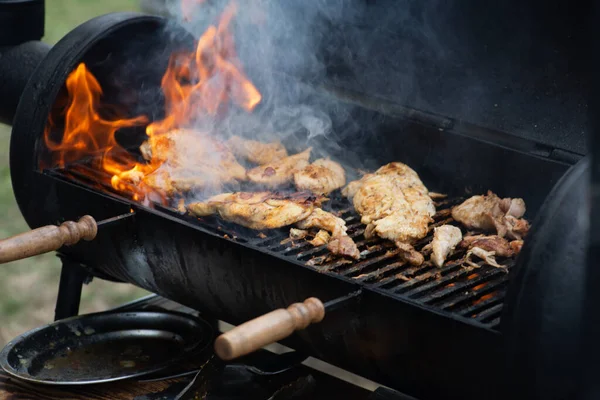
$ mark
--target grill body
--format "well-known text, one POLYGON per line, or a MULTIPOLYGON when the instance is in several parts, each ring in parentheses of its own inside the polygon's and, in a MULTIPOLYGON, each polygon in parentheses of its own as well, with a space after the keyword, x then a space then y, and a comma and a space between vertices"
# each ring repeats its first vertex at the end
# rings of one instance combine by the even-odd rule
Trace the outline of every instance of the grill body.
MULTIPOLYGON (((501 328, 497 320, 502 306, 501 301, 489 305, 490 319, 470 318, 434 305, 455 296, 455 289, 425 286, 425 292, 436 290, 443 295, 430 303, 330 271, 324 272, 305 264, 297 255, 286 255, 247 237, 227 239, 221 231, 161 209, 149 209, 50 171, 42 171, 39 164, 43 154, 43 133, 47 118, 69 72, 81 61, 88 60, 103 85, 132 75, 117 69, 124 61, 159 53, 174 39, 160 34, 166 22, 158 18, 139 15, 121 14, 94 19, 75 30, 53 48, 25 88, 15 119, 11 147, 11 169, 15 194, 23 214, 30 226, 35 227, 72 219, 88 213, 98 220, 136 210, 136 215, 117 226, 102 229, 94 241, 62 250, 99 277, 129 282, 233 324, 311 296, 316 296, 326 301, 364 287, 364 293, 358 305, 335 311, 320 324, 299 333, 286 344, 378 382, 421 397, 468 398, 502 398, 503 385, 501 328), (119 38, 135 37, 148 46, 132 55, 128 49, 117 51, 119 38), (485 368, 473 367, 484 362, 485 368)), ((358 156, 368 169, 399 159, 414 167, 431 190, 460 196, 492 190, 504 196, 525 197, 531 219, 553 185, 569 167, 570 160, 544 145, 451 120, 380 102, 368 102, 345 93, 346 98, 354 103, 349 109, 354 120, 364 122, 377 133, 348 138, 344 148, 360 149, 358 156), (514 167, 498 169, 498 163, 514 167)), ((139 64, 134 76, 159 84, 161 67, 148 62, 139 64)), ((185 45, 187 39, 184 33, 175 43, 185 45)), ((469 292, 473 285, 468 283, 463 289, 469 292)))

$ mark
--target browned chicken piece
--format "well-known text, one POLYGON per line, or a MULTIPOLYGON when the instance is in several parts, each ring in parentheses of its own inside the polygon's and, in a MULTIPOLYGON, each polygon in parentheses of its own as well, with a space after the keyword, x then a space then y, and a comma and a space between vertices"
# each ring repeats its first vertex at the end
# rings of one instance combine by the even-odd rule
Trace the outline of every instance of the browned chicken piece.
MULTIPOLYGON (((169 194, 176 192, 210 188, 218 189, 224 184, 247 179, 245 168, 238 163, 234 156, 224 144, 213 138, 203 133, 187 129, 176 129, 165 134, 151 137, 139 147, 144 158, 157 168, 147 175, 141 175, 141 181, 155 190, 169 194)), ((140 175, 128 171, 118 176, 119 178, 139 185, 140 175)))
POLYGON ((329 233, 327 231, 323 230, 319 230, 313 239, 309 241, 310 244, 316 247, 321 246, 326 244, 330 242, 331 237, 329 233))
POLYGON ((480 265, 472 261, 471 257, 474 255, 481 259, 488 265, 498 268, 506 270, 507 269, 505 266, 498 264, 496 260, 494 251, 487 251, 479 247, 472 247, 467 253, 465 259, 465 263, 470 266, 477 268, 480 265))
POLYGON ((281 142, 277 141, 269 143, 265 143, 253 140, 245 139, 238 136, 233 136, 226 143, 232 151, 237 157, 243 158, 254 164, 263 165, 276 161, 288 156, 287 151, 281 142))
POLYGON ((401 251, 403 257, 413 265, 420 265, 423 261, 423 256, 412 248, 412 244, 417 240, 424 238, 428 232, 428 226, 435 214, 435 207, 427 189, 421 181, 416 172, 404 164, 396 162, 383 166, 373 174, 367 174, 357 181, 349 183, 341 193, 351 199, 356 210, 361 216, 361 222, 367 225, 365 235, 369 236, 375 234, 382 238, 392 240, 401 251))
POLYGON ((459 244, 459 247, 469 250, 475 247, 478 247, 486 251, 494 252, 494 255, 501 257, 511 257, 519 253, 523 243, 523 240, 514 240, 510 242, 506 239, 496 235, 491 235, 487 236, 483 235, 476 235, 472 236, 465 236, 459 244))
POLYGON ((294 175, 294 182, 297 189, 303 191, 310 191, 317 194, 327 194, 344 186, 346 181, 344 168, 337 162, 327 159, 319 159, 314 162, 303 169, 298 171, 294 175))
POLYGON ((522 240, 514 240, 510 242, 507 239, 494 235, 487 236, 483 235, 465 236, 458 246, 468 250, 465 258, 467 265, 478 267, 478 265, 471 260, 471 256, 475 255, 489 265, 498 268, 506 269, 506 267, 497 263, 496 257, 512 257, 516 255, 520 252, 523 242, 522 240))
POLYGON ((423 264, 424 260, 424 256, 419 252, 414 249, 413 246, 407 243, 399 242, 394 242, 398 249, 400 257, 404 260, 410 264, 414 266, 419 266, 423 264))
POLYGON ((280 228, 291 225, 308 217, 319 204, 319 199, 312 195, 304 193, 291 195, 274 192, 258 192, 254 193, 245 192, 225 193, 214 196, 204 202, 190 203, 187 210, 199 217, 217 214, 223 219, 256 230, 280 228))
POLYGON ((199 217, 217 214, 223 219, 256 230, 280 228, 294 224, 301 229, 317 228, 331 232, 332 236, 328 248, 333 253, 355 258, 359 258, 360 255, 356 245, 346 233, 345 221, 319 208, 321 198, 308 193, 283 194, 275 192, 261 192, 253 193, 242 192, 238 193, 226 193, 214 196, 204 202, 197 202, 188 205, 188 210, 193 214, 199 217))
POLYGON ((299 171, 309 164, 308 162, 312 148, 308 148, 308 149, 300 153, 290 156, 281 159, 252 169, 247 172, 247 177, 249 181, 272 188, 282 185, 291 181, 295 172, 299 171))
POLYGON ((510 245, 512 249, 514 254, 519 254, 522 248, 524 242, 522 241, 524 240, 514 240, 510 242, 510 245))
POLYGON ((446 259, 456 247, 462 239, 462 233, 460 229, 455 226, 449 225, 442 225, 442 226, 434 228, 434 232, 433 239, 431 243, 432 254, 431 257, 432 262, 438 267, 442 267, 446 259))
POLYGON ((332 253, 347 256, 356 259, 360 259, 360 253, 355 243, 347 234, 346 224, 344 220, 334 215, 319 208, 315 208, 312 214, 305 219, 296 224, 300 229, 319 228, 331 232, 331 239, 328 243, 328 248, 332 253))
POLYGON ((522 239, 526 234, 529 229, 529 225, 527 221, 520 218, 524 215, 526 208, 523 199, 517 198, 507 198, 501 199, 495 194, 490 191, 485 195, 477 195, 470 198, 461 204, 452 209, 452 217, 469 229, 478 229, 490 232, 496 231, 500 237, 506 236, 511 239, 522 239))
POLYGON ((298 229, 294 228, 291 228, 290 231, 289 238, 293 240, 299 240, 303 239, 307 236, 308 232, 305 230, 298 229))

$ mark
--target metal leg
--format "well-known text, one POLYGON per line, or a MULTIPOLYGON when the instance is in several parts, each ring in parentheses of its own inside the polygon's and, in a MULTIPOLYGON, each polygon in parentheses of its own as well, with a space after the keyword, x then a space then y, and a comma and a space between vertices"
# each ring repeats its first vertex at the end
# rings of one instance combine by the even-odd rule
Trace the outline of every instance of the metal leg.
POLYGON ((78 263, 71 261, 66 258, 60 257, 62 262, 62 267, 55 311, 55 316, 54 321, 78 315, 83 284, 88 280, 88 273, 78 263))

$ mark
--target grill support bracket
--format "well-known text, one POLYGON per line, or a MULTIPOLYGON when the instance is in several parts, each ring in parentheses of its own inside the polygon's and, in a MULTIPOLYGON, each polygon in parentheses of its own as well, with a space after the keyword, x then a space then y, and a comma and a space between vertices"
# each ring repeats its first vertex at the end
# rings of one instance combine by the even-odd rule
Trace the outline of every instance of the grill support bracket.
POLYGON ((78 263, 71 260, 67 257, 59 255, 62 265, 54 317, 55 321, 71 317, 78 315, 80 304, 83 285, 91 281, 91 277, 87 271, 78 263))

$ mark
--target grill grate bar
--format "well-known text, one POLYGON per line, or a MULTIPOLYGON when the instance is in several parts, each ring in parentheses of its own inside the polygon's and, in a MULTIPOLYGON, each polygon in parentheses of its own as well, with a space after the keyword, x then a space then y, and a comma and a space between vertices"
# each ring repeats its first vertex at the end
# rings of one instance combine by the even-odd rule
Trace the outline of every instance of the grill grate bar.
POLYGON ((497 304, 501 301, 504 294, 505 294, 503 290, 498 293, 499 294, 491 293, 488 295, 484 295, 478 300, 474 302, 469 306, 465 308, 455 310, 455 312, 459 313, 463 316, 470 318, 475 316, 482 311, 491 307, 497 304))
POLYGON ((506 275, 495 280, 482 282, 475 285, 471 284, 467 287, 460 288, 461 290, 468 289, 469 291, 465 293, 460 291, 452 294, 445 298, 440 299, 444 302, 438 301, 441 296, 435 296, 439 299, 426 301, 427 304, 431 304, 442 309, 447 310, 454 309, 463 305, 473 304, 481 298, 485 296, 485 299, 497 297, 500 293, 498 290, 506 285, 508 279, 506 275))
POLYGON ((361 274, 352 278, 359 282, 369 283, 372 288, 374 286, 369 282, 371 281, 379 279, 384 276, 386 276, 389 272, 393 272, 401 269, 405 267, 407 263, 400 261, 385 266, 374 271, 367 273, 361 274))
POLYGON ((420 274, 413 277, 415 278, 388 289, 398 294, 405 294, 406 292, 413 291, 418 287, 426 285, 424 289, 431 289, 437 286, 443 287, 445 283, 450 283, 448 278, 443 281, 437 279, 443 276, 447 278, 447 274, 454 273, 453 271, 458 270, 452 278, 467 273, 474 268, 470 267, 463 268, 459 263, 453 262, 455 263, 449 263, 441 268, 438 268, 429 263, 425 264, 416 271, 420 274))
POLYGON ((355 264, 349 268, 338 272, 344 276, 350 276, 365 270, 371 269, 375 266, 376 268, 383 262, 387 261, 392 258, 398 255, 398 250, 390 250, 380 256, 377 256, 364 261, 359 262, 355 264))
POLYGON ((505 271, 495 270, 482 271, 481 273, 475 272, 469 275, 466 275, 473 270, 467 269, 450 274, 443 278, 422 286, 404 294, 412 298, 417 298, 426 303, 431 303, 443 299, 467 289, 481 285, 486 285, 490 279, 494 278, 501 274, 506 275, 505 271), (430 294, 426 294, 434 287, 438 287, 443 284, 443 289, 430 294), (456 281, 463 277, 467 278, 463 281, 456 281))
POLYGON ((478 314, 474 316, 475 319, 483 323, 488 322, 497 317, 501 314, 501 311, 503 307, 502 303, 493 306, 487 309, 482 311, 478 314))

